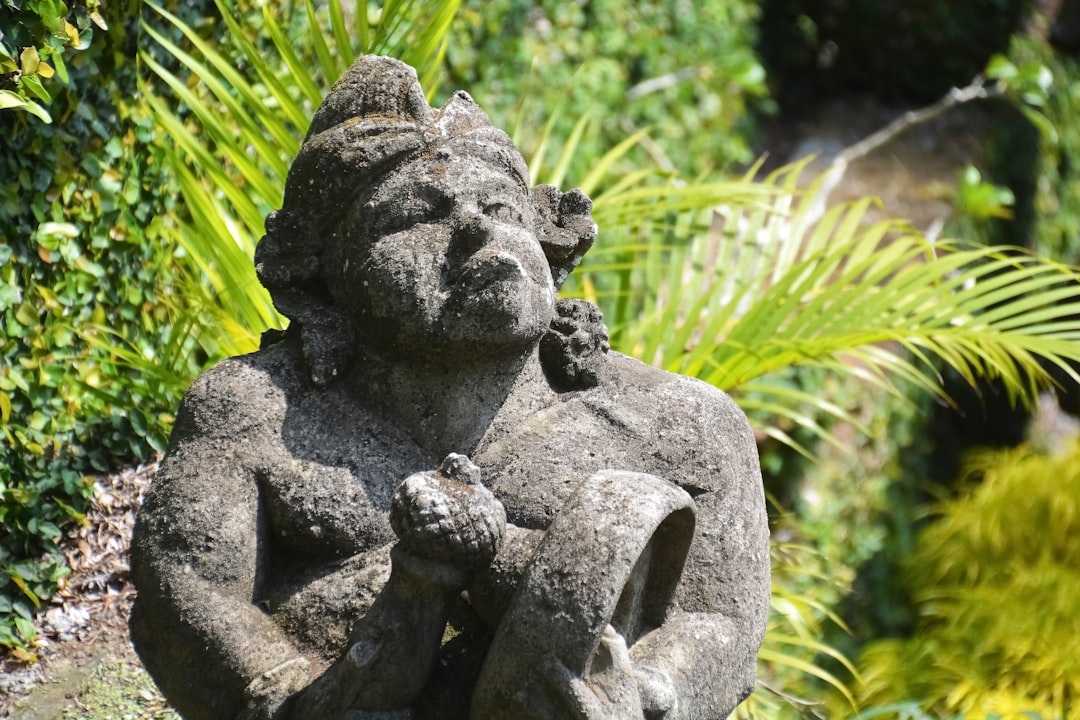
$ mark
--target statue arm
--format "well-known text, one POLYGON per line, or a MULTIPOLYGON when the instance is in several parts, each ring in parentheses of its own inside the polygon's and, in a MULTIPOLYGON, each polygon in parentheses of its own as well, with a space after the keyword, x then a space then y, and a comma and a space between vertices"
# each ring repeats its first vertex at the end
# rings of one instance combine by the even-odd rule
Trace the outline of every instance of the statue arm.
MULTIPOLYGON (((746 419, 729 398, 721 396, 721 406, 710 416, 717 425, 705 429, 710 436, 723 439, 717 444, 701 443, 712 448, 707 455, 696 459, 695 466, 712 470, 710 481, 692 483, 695 488, 710 488, 695 497, 697 519, 694 540, 676 596, 676 607, 662 626, 637 641, 629 652, 636 666, 661 670, 668 677, 678 699, 677 706, 665 719, 723 717, 755 689, 757 652, 764 634, 769 610, 770 586, 769 531, 755 441, 746 419)), ((648 689, 643 686, 643 700, 647 701, 648 689)))
POLYGON ((668 696, 673 689, 676 704, 664 719, 724 717, 755 689, 756 659, 768 615, 769 581, 768 538, 763 508, 761 524, 735 518, 722 507, 724 499, 714 494, 696 497, 698 520, 697 535, 678 594, 678 604, 662 626, 638 640, 629 651, 635 667, 662 671, 659 685, 651 684, 649 670, 639 675, 643 702, 648 707, 650 694, 668 696), (741 541, 721 542, 709 547, 701 540, 715 540, 717 533, 728 533, 731 528, 745 534, 741 541))
POLYGON ((256 583, 260 568, 259 543, 266 540, 266 523, 254 473, 241 455, 225 459, 226 452, 211 440, 188 439, 174 446, 140 512, 132 546, 132 573, 139 592, 132 627, 141 654, 157 678, 173 702, 190 717, 271 717, 290 695, 309 683, 316 660, 303 654, 278 625, 256 603, 256 583))
POLYGON ((290 694, 304 686, 320 671, 320 658, 306 654, 268 614, 268 608, 258 605, 262 574, 268 570, 265 550, 270 540, 266 506, 260 497, 258 474, 273 462, 275 429, 286 409, 275 384, 248 358, 223 362, 192 383, 180 408, 168 452, 138 514, 131 550, 132 577, 138 592, 131 622, 133 640, 145 664, 174 705, 188 718, 268 718, 274 716, 290 694))

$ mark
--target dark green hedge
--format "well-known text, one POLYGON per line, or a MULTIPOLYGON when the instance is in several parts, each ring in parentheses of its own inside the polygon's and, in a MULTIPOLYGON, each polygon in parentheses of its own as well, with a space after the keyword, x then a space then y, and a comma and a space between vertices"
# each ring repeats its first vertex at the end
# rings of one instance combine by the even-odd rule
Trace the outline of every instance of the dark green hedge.
POLYGON ((954 87, 967 85, 984 67, 993 54, 1007 52, 1011 35, 1020 30, 1032 0, 762 0, 758 51, 769 74, 770 89, 785 111, 793 111, 826 95, 867 92, 891 101, 930 102, 954 87))
MULTIPOLYGON (((46 82, 52 125, 19 109, 0 110, 0 644, 23 651, 33 643, 29 618, 37 601, 51 594, 66 569, 55 544, 66 525, 79 520, 93 494, 84 474, 151 457, 163 448, 178 396, 146 373, 135 373, 124 360, 129 352, 157 358, 162 363, 194 363, 175 330, 183 313, 175 299, 175 251, 158 241, 161 228, 172 221, 176 189, 163 168, 152 122, 140 105, 137 81, 138 3, 118 0, 99 7, 106 32, 98 28, 86 48, 65 52, 66 84, 57 76, 46 82)), ((34 28, 33 13, 44 5, 27 2, 25 10, 9 3, 2 20, 7 51, 21 54, 13 27, 34 28)), ((78 24, 80 8, 74 7, 69 18, 78 24)))

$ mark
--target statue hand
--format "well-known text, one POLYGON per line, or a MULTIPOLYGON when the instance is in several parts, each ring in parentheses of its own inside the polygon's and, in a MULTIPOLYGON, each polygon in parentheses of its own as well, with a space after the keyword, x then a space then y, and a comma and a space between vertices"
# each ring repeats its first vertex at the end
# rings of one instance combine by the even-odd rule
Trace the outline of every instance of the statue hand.
POLYGON ((538 669, 538 684, 532 691, 539 690, 546 698, 529 704, 535 707, 556 707, 558 713, 574 720, 628 720, 644 718, 662 718, 664 714, 646 714, 642 695, 639 689, 640 672, 632 665, 624 638, 609 624, 601 637, 592 665, 588 679, 580 677, 551 654, 538 669))
POLYGON ((285 712, 282 706, 287 706, 292 695, 306 686, 310 679, 310 664, 306 659, 295 658, 266 671, 247 686, 244 693, 244 707, 238 720, 268 720, 272 717, 278 717, 285 712))
POLYGON ((506 527, 506 516, 503 506, 490 490, 480 483, 480 469, 462 454, 450 454, 436 471, 417 473, 407 478, 398 489, 392 501, 390 519, 391 525, 403 548, 420 557, 474 569, 486 567, 499 550, 506 527))
POLYGON ((665 717, 677 704, 677 692, 669 675, 665 672, 655 668, 643 666, 636 666, 634 670, 636 675, 639 694, 644 716, 648 720, 659 720, 665 717))

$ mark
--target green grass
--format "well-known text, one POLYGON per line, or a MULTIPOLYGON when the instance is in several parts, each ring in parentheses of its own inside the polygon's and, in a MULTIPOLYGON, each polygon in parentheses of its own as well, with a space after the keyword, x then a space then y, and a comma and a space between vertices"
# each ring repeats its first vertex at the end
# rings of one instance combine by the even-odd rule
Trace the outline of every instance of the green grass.
POLYGON ((146 671, 140 667, 123 661, 113 661, 102 664, 82 686, 62 715, 63 720, 180 720, 180 716, 170 708, 146 671))

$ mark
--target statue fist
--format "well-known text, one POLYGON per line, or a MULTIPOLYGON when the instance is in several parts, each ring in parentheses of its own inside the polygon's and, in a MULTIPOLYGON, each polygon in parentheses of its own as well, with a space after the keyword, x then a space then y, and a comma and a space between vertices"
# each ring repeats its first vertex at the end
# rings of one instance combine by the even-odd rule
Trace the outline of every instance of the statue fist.
POLYGON ((391 527, 403 547, 416 555, 472 569, 486 567, 497 553, 502 541, 506 524, 505 510, 493 493, 480 483, 480 469, 465 456, 455 453, 447 456, 437 471, 412 474, 399 487, 392 500, 390 516, 391 527))

